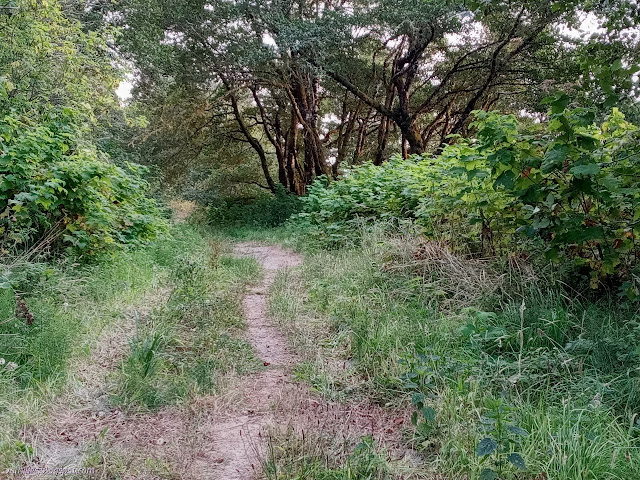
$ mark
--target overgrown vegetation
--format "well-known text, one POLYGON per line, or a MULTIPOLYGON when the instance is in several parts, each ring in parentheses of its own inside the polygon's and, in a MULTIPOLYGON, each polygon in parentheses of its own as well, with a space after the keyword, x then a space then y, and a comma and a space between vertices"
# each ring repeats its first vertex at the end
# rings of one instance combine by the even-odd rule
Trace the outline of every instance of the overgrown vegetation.
POLYGON ((476 112, 475 137, 459 140, 445 148, 438 157, 416 157, 411 161, 396 160, 379 167, 370 165, 348 171, 342 181, 330 184, 319 182, 313 185, 304 201, 306 211, 297 218, 308 222, 325 245, 345 245, 358 237, 357 223, 363 221, 410 219, 422 226, 425 235, 442 240, 455 250, 480 255, 500 255, 540 264, 537 256, 572 266, 571 274, 585 275, 593 289, 603 284, 618 285, 631 300, 638 295, 637 247, 636 240, 640 196, 635 175, 638 165, 638 128, 630 123, 615 109, 599 127, 594 124, 595 113, 587 109, 565 110, 569 98, 561 95, 547 100, 552 106, 548 125, 519 128, 515 117, 483 112, 476 112))
POLYGON ((313 434, 300 438, 296 432, 288 431, 270 436, 264 467, 265 477, 269 480, 293 479, 340 480, 384 480, 390 478, 384 459, 375 450, 374 440, 370 437, 363 437, 350 453, 346 453, 343 448, 331 443, 335 439, 323 438, 318 438, 313 434))
POLYGON ((108 331, 129 306, 136 303, 146 292, 163 288, 167 281, 167 273, 176 263, 176 253, 188 249, 195 236, 185 231, 174 230, 173 237, 163 239, 143 249, 118 252, 106 263, 80 266, 64 258, 47 262, 24 262, 11 268, 10 282, 24 304, 26 309, 19 309, 13 291, 4 288, 0 295, 0 354, 2 364, 0 378, 0 416, 3 428, 0 434, 0 465, 4 468, 30 460, 34 454, 33 447, 23 444, 19 433, 25 426, 41 418, 49 402, 64 388, 70 367, 80 361, 84 362, 96 338, 96 332, 108 331), (32 317, 30 325, 24 314, 27 310, 32 317))
POLYGON ((242 197, 238 198, 230 198, 216 202, 207 208, 207 223, 217 229, 227 230, 240 227, 253 229, 278 227, 283 224, 294 214, 299 212, 301 207, 301 198, 288 194, 284 189, 278 188, 275 195, 264 194, 253 198, 242 197))
POLYGON ((128 163, 121 167, 112 163, 93 146, 80 143, 73 112, 65 112, 34 122, 23 116, 9 115, 0 120, 0 150, 2 154, 2 180, 0 195, 0 208, 4 206, 0 222, 0 247, 5 253, 27 251, 33 252, 64 247, 71 253, 94 254, 108 248, 140 243, 152 239, 166 227, 155 201, 148 197, 149 187, 142 177, 145 168, 128 163))
POLYGON ((425 456, 425 465, 417 471, 475 478, 528 478, 581 479, 632 478, 638 475, 637 379, 634 373, 640 361, 636 351, 637 309, 604 299, 591 304, 568 300, 558 289, 538 288, 534 280, 511 302, 478 284, 473 295, 455 296, 456 283, 469 274, 464 288, 492 279, 490 263, 483 266, 488 276, 477 276, 471 269, 479 267, 470 263, 466 272, 448 260, 445 253, 417 258, 412 254, 420 249, 420 236, 388 237, 389 224, 364 234, 359 247, 309 254, 301 278, 288 278, 273 295, 272 309, 297 336, 313 336, 312 342, 296 342, 305 346, 312 365, 303 378, 316 379, 318 389, 336 398, 367 397, 384 404, 412 401, 417 413, 411 442, 425 456), (347 371, 328 369, 323 359, 333 354, 350 360, 347 371), (309 330, 310 319, 298 326, 288 320, 320 315, 315 332, 309 330), (447 268, 455 269, 453 275, 446 275, 447 268))
POLYGON ((96 146, 98 137, 105 137, 110 116, 122 116, 112 90, 119 80, 119 72, 113 68, 107 45, 113 33, 109 30, 85 32, 80 23, 65 16, 58 2, 45 3, 20 0, 0 10, 0 172, 0 250, 3 255, 19 255, 66 248, 77 254, 94 254, 104 249, 148 241, 165 227, 154 200, 148 198, 149 186, 143 179, 145 169, 116 157, 121 153, 112 149, 113 158, 96 146))
POLYGON ((230 372, 245 374, 256 369, 259 364, 249 344, 240 337, 244 323, 241 308, 241 297, 246 283, 254 278, 259 271, 255 261, 248 259, 237 259, 225 256, 219 243, 205 244, 202 237, 192 235, 188 254, 179 254, 174 261, 169 280, 175 285, 167 303, 148 317, 137 322, 135 335, 130 338, 130 352, 122 364, 116 400, 126 405, 153 408, 173 403, 191 396, 216 391, 223 375, 230 372))
MULTIPOLYGON (((359 401, 402 413, 388 429, 404 429, 396 447, 417 457, 409 466, 398 461, 385 444, 365 435, 358 443, 322 431, 272 430, 261 472, 269 479, 377 479, 438 476, 485 480, 611 480, 640 478, 640 269, 637 238, 640 233, 639 5, 635 1, 515 0, 182 1, 0 0, 0 425, 0 468, 44 462, 33 428, 54 402, 63 402, 77 373, 84 389, 99 375, 101 401, 129 418, 182 409, 223 390, 226 379, 260 370, 260 362, 243 336, 242 292, 260 273, 257 262, 229 255, 227 237, 286 243, 306 253, 304 267, 279 274, 269 306, 302 356, 300 363, 282 371, 334 402, 359 401), (190 225, 172 226, 162 202, 181 195, 198 204, 190 225), (133 84, 127 101, 117 97, 116 88, 133 84), (101 351, 95 344, 118 337, 101 351), (154 308, 138 307, 144 297, 154 308)), ((126 453, 104 461, 101 448, 112 440, 106 429, 95 436, 88 464, 108 466, 100 475, 129 475, 126 453)))

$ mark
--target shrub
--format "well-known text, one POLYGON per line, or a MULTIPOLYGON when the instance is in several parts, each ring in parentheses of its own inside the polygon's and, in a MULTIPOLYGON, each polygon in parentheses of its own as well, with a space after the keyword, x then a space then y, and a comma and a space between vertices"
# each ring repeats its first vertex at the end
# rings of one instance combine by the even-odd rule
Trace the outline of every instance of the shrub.
POLYGON ((51 114, 35 123, 26 117, 11 113, 0 119, 0 248, 20 250, 28 248, 60 247, 64 246, 78 253, 93 253, 113 246, 142 242, 153 238, 164 226, 159 210, 154 201, 146 197, 149 187, 142 177, 144 168, 129 163, 124 169, 115 165, 95 148, 80 141, 80 132, 71 110, 51 114))
POLYGON ((215 203, 208 208, 208 221, 211 226, 224 228, 233 227, 276 227, 284 223, 295 213, 299 212, 301 206, 299 198, 286 192, 283 188, 279 188, 274 195, 266 194, 253 198, 247 198, 243 197, 226 199, 215 203))
POLYGON ((589 272, 592 287, 596 288, 603 279, 626 279, 626 292, 633 297, 639 293, 632 283, 637 265, 638 250, 635 239, 638 232, 637 224, 640 217, 640 191, 636 172, 640 165, 639 132, 637 127, 628 123, 616 108, 599 127, 593 124, 595 114, 587 109, 564 110, 568 97, 560 95, 546 100, 552 107, 547 131, 535 136, 519 133, 510 117, 499 116, 493 113, 477 112, 475 124, 478 128, 479 153, 485 157, 489 167, 494 189, 504 189, 509 201, 508 208, 517 213, 513 220, 521 233, 543 240, 545 257, 555 261, 565 260, 589 272))
POLYGON ((303 212, 296 217, 296 222, 308 225, 313 233, 330 245, 341 245, 353 240, 357 223, 385 219, 408 218, 420 225, 428 236, 441 238, 454 248, 481 254, 503 254, 516 252, 528 258, 534 250, 542 249, 547 260, 562 263, 587 276, 593 289, 606 282, 622 285, 625 293, 632 298, 638 295, 638 248, 635 241, 640 215, 640 190, 636 173, 640 162, 639 131, 615 109, 599 127, 594 124, 594 113, 586 109, 566 110, 567 96, 560 95, 546 100, 551 107, 549 124, 526 129, 519 126, 515 116, 477 111, 473 126, 476 130, 475 138, 459 139, 455 144, 446 146, 438 157, 417 156, 405 161, 395 159, 379 167, 368 165, 347 171, 341 181, 328 184, 324 178, 312 185, 303 203, 303 212))

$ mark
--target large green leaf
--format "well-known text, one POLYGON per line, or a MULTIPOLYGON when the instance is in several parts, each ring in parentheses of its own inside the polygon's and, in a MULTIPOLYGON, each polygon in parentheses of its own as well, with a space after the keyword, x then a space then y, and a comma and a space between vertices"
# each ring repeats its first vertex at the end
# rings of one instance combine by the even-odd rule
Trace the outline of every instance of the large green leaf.
POLYGON ((571 97, 570 97, 564 93, 559 93, 553 96, 547 97, 541 101, 543 102, 541 103, 550 105, 551 109, 551 112, 555 114, 563 112, 566 107, 568 106, 571 101, 571 97))
POLYGON ((569 153, 569 147, 565 144, 560 143, 554 145, 546 154, 543 160, 542 167, 542 172, 546 174, 558 169, 562 167, 569 153))
POLYGON ((498 177, 494 182, 493 187, 496 188, 500 186, 504 186, 507 190, 513 189, 516 177, 513 171, 507 170, 500 175, 498 177))
POLYGON ((497 443, 494 439, 489 437, 484 437, 478 444, 476 451, 477 456, 481 457, 485 456, 490 455, 496 451, 497 447, 497 443))
POLYGON ((573 166, 569 172, 578 177, 582 177, 595 175, 600 172, 600 166, 596 163, 589 163, 591 164, 577 165, 573 166))
POLYGON ((498 474, 493 470, 488 468, 484 468, 486 469, 483 469, 481 473, 480 472, 479 480, 497 480, 498 478, 498 474))
POLYGON ((524 460, 520 454, 516 453, 511 453, 507 458, 509 462, 518 468, 522 470, 526 470, 526 465, 524 460))

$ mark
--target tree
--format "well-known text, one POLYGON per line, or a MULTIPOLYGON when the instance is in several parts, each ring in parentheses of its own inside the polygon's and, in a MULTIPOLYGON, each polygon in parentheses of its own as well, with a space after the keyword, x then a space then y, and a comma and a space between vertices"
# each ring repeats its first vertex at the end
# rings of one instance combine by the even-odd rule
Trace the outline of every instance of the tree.
MULTIPOLYGON (((167 81, 214 92, 219 101, 227 105, 244 140, 253 148, 270 189, 276 188, 270 169, 274 159, 280 184, 300 195, 319 174, 337 176, 341 162, 370 159, 378 165, 385 160, 397 137, 404 155, 436 150, 468 129, 471 111, 498 109, 513 113, 540 111, 539 102, 559 86, 582 89, 594 70, 621 62, 621 67, 636 61, 635 55, 623 55, 618 43, 596 39, 568 37, 562 30, 577 25, 586 13, 605 20, 608 33, 628 30, 628 18, 638 18, 637 7, 624 0, 609 2, 606 7, 576 0, 544 2, 529 0, 462 1, 434 0, 382 0, 378 2, 359 0, 180 1, 122 0, 112 16, 122 28, 121 51, 137 65, 145 89, 167 81), (614 10, 624 8, 627 16, 611 15, 614 10)), ((605 88, 604 97, 629 93, 635 87, 625 66, 605 88)), ((624 42, 637 51, 637 42, 629 37, 624 42)))
MULTIPOLYGON (((408 153, 419 153, 443 144, 449 135, 464 133, 472 110, 497 108, 511 111, 532 108, 557 85, 577 81, 584 69, 575 47, 589 48, 600 53, 599 66, 621 59, 604 50, 602 43, 576 38, 569 40, 561 31, 561 25, 576 25, 587 12, 605 15, 609 12, 574 1, 541 2, 524 0, 516 1, 465 2, 405 0, 355 4, 352 9, 339 9, 318 19, 318 24, 298 31, 309 32, 300 42, 319 43, 318 32, 324 32, 334 48, 313 50, 318 54, 306 57, 309 62, 376 111, 383 118, 396 124, 408 146, 408 153), (362 69, 354 71, 349 65, 349 58, 363 58, 371 74, 363 82, 362 69)), ((614 30, 631 24, 627 21, 623 26, 611 21, 609 27, 614 30)), ((619 87, 631 88, 620 79, 619 87)))
POLYGON ((107 46, 110 30, 84 31, 80 23, 65 16, 58 2, 39 2, 28 0, 16 0, 10 10, 0 9, 0 183, 0 252, 4 255, 13 252, 28 257, 36 252, 64 246, 78 253, 90 253, 128 243, 135 243, 152 238, 163 226, 155 202, 145 196, 149 185, 142 179, 142 169, 121 159, 114 161, 95 145, 107 126, 105 122, 119 112, 114 90, 120 74, 113 65, 107 46))
POLYGON ((32 0, 17 0, 9 12, 0 10, 0 110, 4 112, 14 109, 23 113, 30 112, 35 115, 57 108, 71 108, 84 112, 86 121, 93 122, 116 104, 114 90, 119 80, 119 73, 113 66, 107 51, 109 32, 97 31, 86 33, 81 30, 78 23, 65 17, 57 2, 39 2, 32 0))

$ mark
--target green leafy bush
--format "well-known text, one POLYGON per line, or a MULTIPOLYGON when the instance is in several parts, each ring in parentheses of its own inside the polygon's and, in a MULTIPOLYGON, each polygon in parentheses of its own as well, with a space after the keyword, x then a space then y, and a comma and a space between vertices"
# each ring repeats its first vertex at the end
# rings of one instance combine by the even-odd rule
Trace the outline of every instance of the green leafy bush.
POLYGON ((637 174, 640 163, 639 132, 637 127, 628 123, 616 108, 599 127, 593 124, 594 113, 586 109, 564 110, 569 97, 560 95, 546 100, 551 106, 550 120, 545 132, 535 136, 518 132, 513 122, 504 121, 510 118, 491 113, 477 112, 475 125, 478 129, 479 153, 486 158, 495 189, 503 188, 509 199, 509 208, 518 213, 514 219, 520 232, 543 239, 545 256, 551 260, 560 261, 564 260, 589 271, 592 287, 596 288, 601 280, 613 277, 629 280, 626 285, 628 294, 635 297, 638 292, 631 282, 637 266, 638 250, 635 239, 640 232, 637 227, 640 216, 640 191, 637 174))
POLYGON ((521 254, 526 258, 540 249, 548 260, 564 263, 588 278, 593 289, 606 282, 623 285, 625 293, 631 297, 637 296, 638 250, 636 239, 640 217, 640 191, 637 174, 640 165, 639 130, 614 109, 600 126, 594 124, 594 113, 586 109, 565 110, 569 97, 560 95, 545 100, 551 107, 548 124, 525 128, 520 126, 515 116, 476 111, 474 138, 460 139, 436 157, 414 157, 406 161, 395 159, 379 167, 368 165, 347 171, 341 181, 329 184, 324 180, 317 181, 309 190, 302 213, 296 217, 296 222, 307 225, 312 233, 329 245, 342 245, 354 240, 356 223, 389 218, 408 218, 421 225, 428 236, 442 237, 453 248, 480 254, 521 254))
POLYGON ((0 245, 3 250, 65 246, 79 253, 94 253, 112 246, 136 243, 152 239, 165 226, 154 201, 146 197, 149 187, 142 177, 144 171, 142 167, 130 164, 125 168, 118 167, 92 145, 83 143, 72 111, 66 110, 59 113, 52 113, 36 122, 13 112, 0 119, 0 245))

